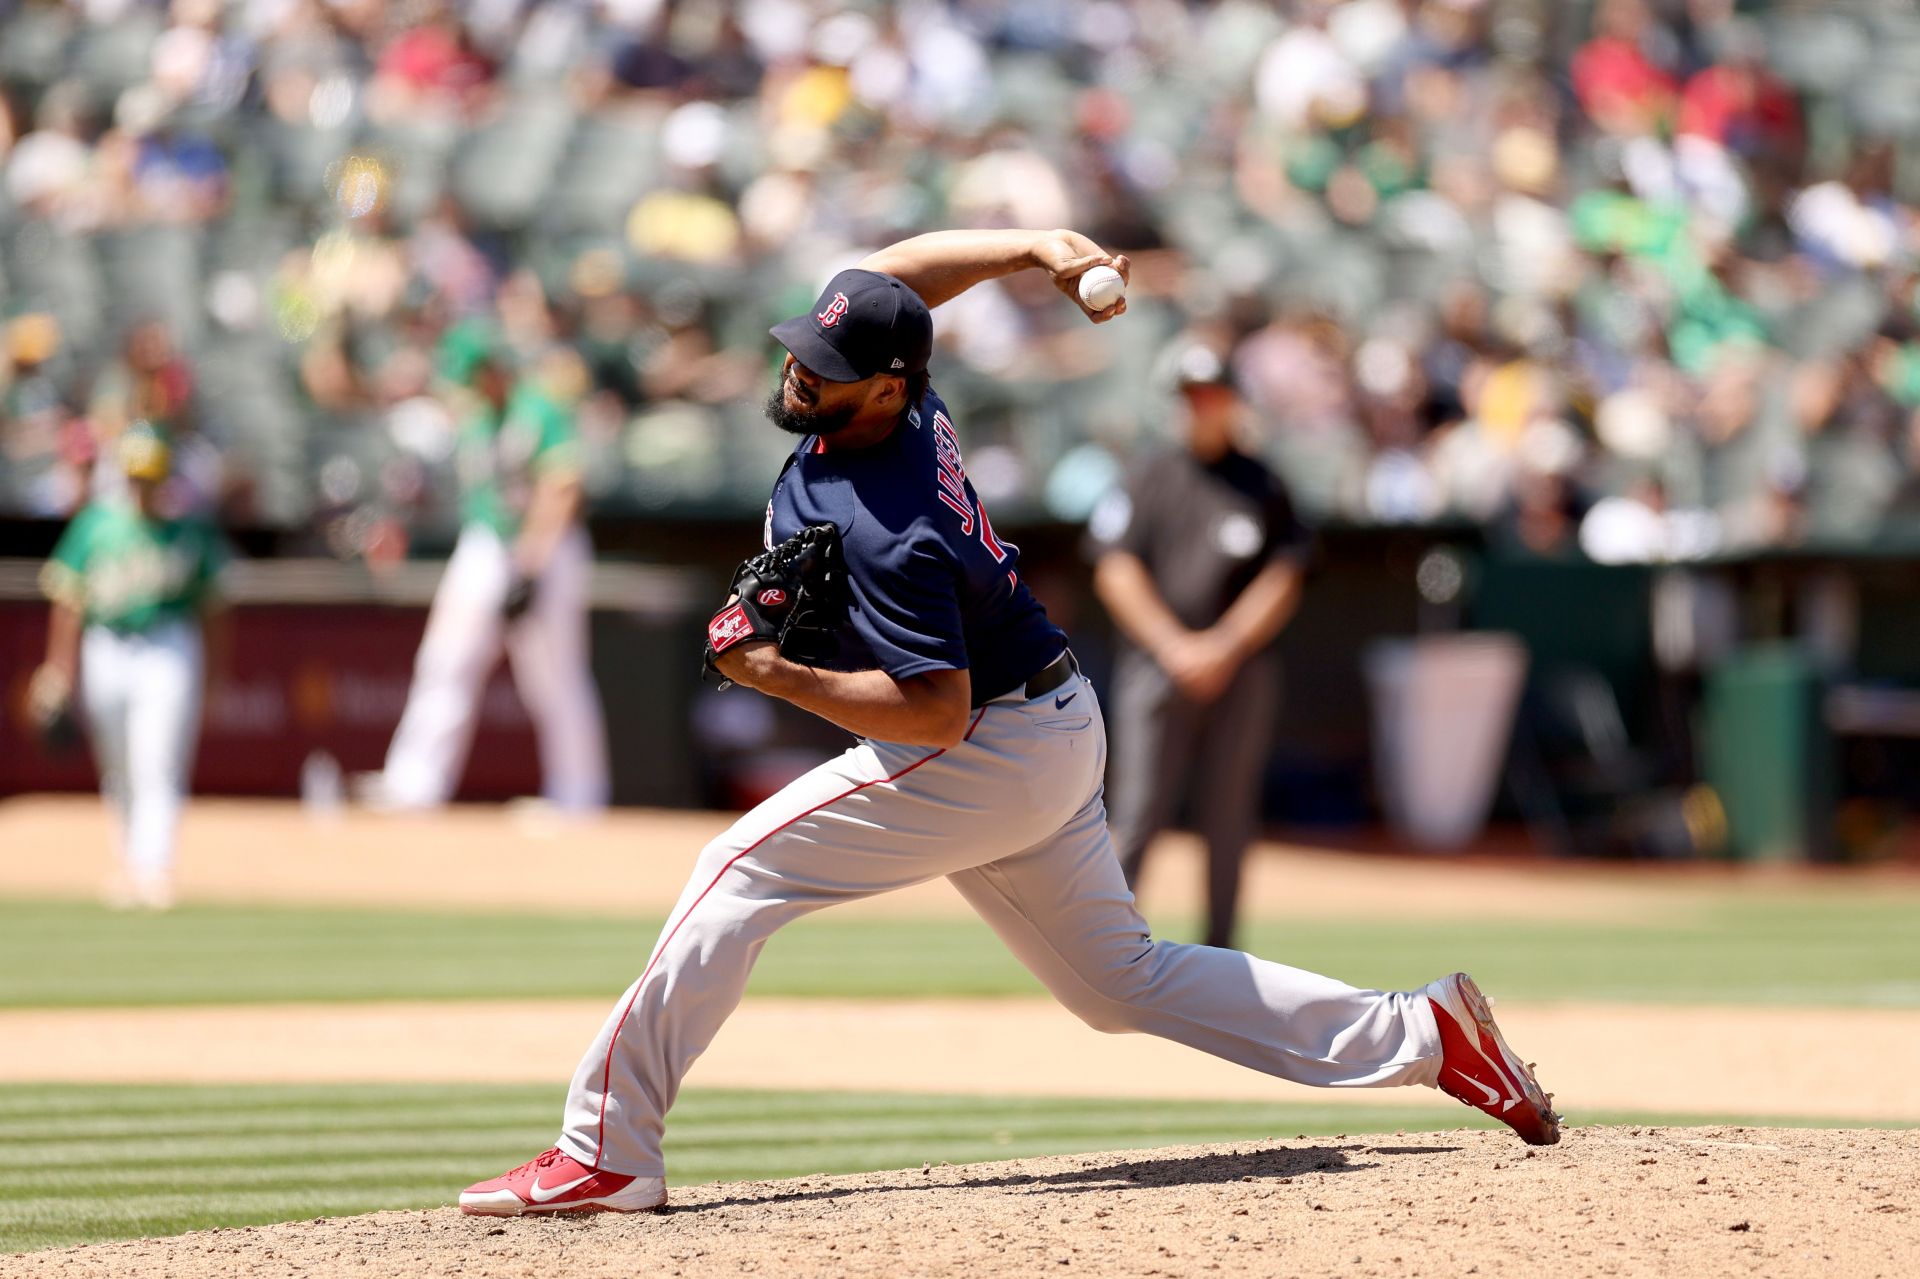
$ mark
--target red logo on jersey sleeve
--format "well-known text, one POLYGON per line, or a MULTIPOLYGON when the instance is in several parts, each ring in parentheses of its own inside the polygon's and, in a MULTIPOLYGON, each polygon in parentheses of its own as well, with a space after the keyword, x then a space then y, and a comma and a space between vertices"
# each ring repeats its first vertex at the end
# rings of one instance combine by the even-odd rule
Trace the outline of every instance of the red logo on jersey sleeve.
POLYGON ((816 318, 824 329, 834 327, 847 312, 849 304, 846 294, 836 292, 832 301, 824 311, 817 313, 816 318))

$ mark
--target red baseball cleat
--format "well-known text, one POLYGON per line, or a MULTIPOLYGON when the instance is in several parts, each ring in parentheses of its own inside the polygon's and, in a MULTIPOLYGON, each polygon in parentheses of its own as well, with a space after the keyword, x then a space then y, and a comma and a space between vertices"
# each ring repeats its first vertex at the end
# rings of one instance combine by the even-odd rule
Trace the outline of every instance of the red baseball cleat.
POLYGON ((501 1176, 473 1184, 459 1195, 461 1212, 474 1215, 511 1216, 539 1213, 609 1211, 624 1212, 650 1211, 664 1207, 667 1197, 664 1178, 630 1176, 589 1168, 554 1148, 501 1176))
POLYGON ((1443 1060, 1437 1084, 1445 1093, 1506 1123, 1529 1145, 1551 1145, 1559 1140, 1560 1117, 1552 1108, 1552 1095, 1543 1091, 1531 1068, 1510 1050, 1493 1019, 1488 1001, 1467 973, 1456 973, 1428 984, 1423 990, 1432 1008, 1443 1048, 1443 1060))

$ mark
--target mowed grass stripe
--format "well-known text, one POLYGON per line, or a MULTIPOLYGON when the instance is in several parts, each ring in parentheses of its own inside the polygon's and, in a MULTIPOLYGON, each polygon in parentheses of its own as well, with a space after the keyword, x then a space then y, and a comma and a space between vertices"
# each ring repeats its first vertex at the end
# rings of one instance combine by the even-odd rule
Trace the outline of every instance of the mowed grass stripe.
MULTIPOLYGON (((341 1132, 223 1133, 203 1137, 76 1141, 38 1148, 20 1142, 19 1161, 0 1171, 0 1194, 12 1187, 31 1190, 47 1173, 95 1169, 110 1165, 143 1174, 163 1171, 213 1173, 239 1166, 258 1169, 295 1166, 305 1161, 357 1160, 374 1155, 389 1159, 409 1157, 408 1152, 429 1151, 443 1155, 481 1154, 497 1149, 502 1135, 524 1133, 530 1124, 523 1122, 460 1130, 414 1125, 415 1133, 377 1133, 362 1129, 341 1132), (127 1160, 128 1142, 137 1140, 143 1152, 139 1160, 127 1160)), ((675 1119, 673 1130, 677 1138, 714 1155, 735 1150, 744 1156, 794 1147, 817 1147, 835 1127, 854 1126, 862 1140, 882 1144, 901 1142, 964 1142, 977 1134, 974 1115, 948 1114, 889 1119, 863 1117, 855 1121, 818 1116, 778 1124, 720 1125, 675 1119)), ((1163 1120, 1141 1111, 1126 1119, 1110 1113, 1079 1114, 1070 1106, 1060 1113, 1008 1115, 1006 1119, 1054 1140, 1102 1139, 1120 1128, 1149 1136, 1172 1122, 1189 1129, 1215 1130, 1199 1118, 1163 1120)), ((557 1134, 558 1111, 548 1113, 544 1145, 557 1134)))
MULTIPOLYGON (((436 1183, 423 1180, 412 1185, 364 1191, 326 1188, 294 1192, 276 1190, 250 1194, 129 1196, 84 1200, 50 1200, 0 1203, 0 1254, 123 1239, 170 1236, 196 1230, 236 1227, 315 1218, 357 1215, 405 1206, 430 1207, 436 1183)), ((236 1258, 235 1274, 247 1274, 244 1262, 236 1258)))
MULTIPOLYGON (((88 1106, 85 1085, 40 1100, 46 1085, 15 1087, 2 1094, 13 1117, 0 1123, 0 1141, 66 1140, 90 1131, 112 1135, 122 1131, 158 1136, 234 1131, 289 1132, 371 1128, 439 1130, 539 1118, 558 1119, 565 1087, 509 1086, 473 1097, 474 1087, 430 1085, 353 1085, 262 1085, 241 1089, 188 1085, 139 1085, 130 1090, 138 1100, 130 1104, 120 1088, 104 1088, 100 1107, 88 1106), (444 1099, 430 1110, 421 1108, 422 1088, 444 1099), (362 1092, 382 1094, 373 1099, 362 1098, 362 1092)), ((791 1119, 880 1121, 951 1113, 953 1100, 942 1095, 905 1093, 739 1091, 693 1092, 675 1104, 675 1123, 722 1131, 741 1127, 759 1130, 791 1119)), ((1091 1099, 1078 1103, 1082 1113, 1094 1118, 1137 1115, 1141 1103, 1132 1100, 1091 1099)), ((1049 1115, 1058 1107, 1053 1097, 1003 1098, 996 1106, 1006 1113, 1049 1115)), ((1152 1103, 1158 1113, 1177 1113, 1187 1102, 1169 1100, 1152 1103)))
MULTIPOLYGON (((526 1121, 537 1113, 533 1105, 501 1109, 452 1106, 433 1116, 424 1116, 418 1107, 383 1106, 371 1114, 357 1110, 335 1116, 308 1113, 297 1120, 254 1106, 241 1114, 145 1114, 137 1117, 75 1112, 61 1118, 0 1123, 0 1149, 54 1140, 70 1148, 114 1141, 143 1141, 151 1145, 181 1139, 199 1141, 246 1140, 275 1136, 300 1137, 317 1133, 395 1133, 402 1136, 425 1131, 458 1131, 526 1121)), ((552 1097, 542 1109, 549 1117, 559 1113, 559 1097, 552 1097)))
MULTIPOLYGON (((8 1102, 16 1111, 45 1111, 38 1121, 16 1120, 0 1140, 0 1150, 50 1141, 71 1145, 82 1130, 116 1137, 115 1125, 126 1125, 124 1135, 154 1141, 187 1136, 214 1139, 359 1131, 456 1133, 483 1125, 558 1122, 565 1090, 546 1086, 402 1085, 96 1086, 26 1085, 8 1089, 8 1102), (360 1092, 381 1090, 376 1106, 367 1106, 360 1092), (127 1106, 127 1097, 156 1099, 153 1105, 127 1106), (96 1110, 86 1106, 90 1094, 104 1103, 96 1110)), ((673 1111, 676 1128, 715 1137, 797 1131, 837 1121, 877 1125, 945 1120, 966 1106, 965 1099, 925 1094, 695 1090, 682 1098, 673 1111)), ((1090 1123, 1128 1122, 1147 1112, 1160 1117, 1215 1113, 1213 1103, 1173 1100, 1151 1102, 1108 1098, 1073 1102, 1074 1113, 1090 1123)), ((995 1099, 994 1112, 1029 1119, 1051 1119, 1061 1112, 1057 1098, 1033 1097, 995 1099)))
MULTIPOLYGON (((485 1143, 493 1133, 544 1121, 557 1130, 562 1098, 557 1095, 480 1107, 460 1102, 401 1111, 388 1106, 372 1116, 349 1109, 322 1115, 304 1107, 320 1103, 290 1100, 280 1116, 266 1115, 252 1108, 240 1116, 216 1111, 128 1119, 122 1116, 70 1113, 66 1118, 0 1127, 0 1184, 7 1182, 6 1156, 24 1160, 30 1150, 39 1166, 86 1166, 111 1160, 132 1141, 167 1161, 218 1160, 244 1148, 257 1160, 270 1160, 279 1150, 325 1154, 329 1149, 362 1150, 376 1139, 394 1146, 445 1149, 485 1143)), ((762 1094, 727 1092, 723 1109, 701 1104, 699 1093, 674 1109, 674 1130, 709 1147, 747 1146, 813 1140, 825 1125, 854 1123, 875 1136, 944 1133, 954 1121, 954 1102, 947 1097, 912 1097, 913 1104, 836 1105, 851 1094, 775 1094, 777 1098, 804 1097, 801 1104, 759 1104, 762 1094)), ((1055 1098, 1002 1099, 995 1111, 1030 1122, 1046 1122, 1059 1132, 1098 1132, 1120 1124, 1150 1127, 1168 1114, 1179 1122, 1184 1102, 1076 1101, 1064 1117, 1055 1098)))
MULTIPOLYGON (((444 1141, 427 1148, 370 1148, 363 1134, 348 1142, 316 1141, 300 1149, 232 1142, 183 1156, 168 1148, 145 1160, 125 1161, 113 1152, 94 1152, 83 1160, 66 1153, 0 1173, 0 1196, 24 1200, 90 1198, 108 1190, 145 1196, 177 1191, 186 1183, 200 1193, 342 1186, 399 1187, 429 1175, 459 1186, 495 1170, 484 1159, 499 1149, 499 1136, 444 1141)), ((1108 1117, 1090 1118, 1069 1114, 1048 1119, 1006 1119, 1018 1127, 982 1132, 975 1114, 914 1123, 864 1124, 849 1138, 823 1126, 784 1132, 761 1140, 719 1139, 693 1125, 674 1124, 675 1142, 716 1160, 734 1154, 733 1164, 808 1170, 822 1155, 852 1142, 876 1148, 1005 1145, 1017 1136, 1036 1149, 1106 1149, 1117 1125, 1108 1117)), ((1203 1117, 1182 1119, 1170 1125, 1186 1142, 1247 1139, 1247 1130, 1235 1120, 1203 1117)), ((1138 1115, 1131 1124, 1119 1125, 1135 1143, 1153 1144, 1169 1131, 1169 1123, 1138 1115)), ((1463 1111, 1456 1125, 1471 1117, 1463 1111)))
MULTIPOLYGON (((251 1115, 273 1123, 286 1122, 289 1112, 326 1105, 329 1121, 352 1122, 359 1116, 373 1121, 388 1113, 417 1113, 420 1090, 440 1085, 365 1083, 343 1091, 338 1084, 278 1084, 220 1094, 216 1103, 207 1099, 219 1091, 200 1084, 145 1084, 124 1088, 100 1086, 99 1094, 90 1094, 91 1084, 47 1094, 37 1085, 9 1085, 0 1089, 0 1131, 13 1124, 31 1124, 38 1120, 63 1123, 75 1117, 91 1120, 192 1119, 246 1122, 251 1115)), ((509 1103, 490 1097, 479 1103, 455 1097, 448 1100, 449 1109, 462 1116, 489 1112, 509 1103)), ((561 1081, 546 1089, 550 1103, 556 1106, 566 1093, 561 1081)), ((514 1090, 538 1095, 537 1086, 514 1090)), ((533 1095, 516 1104, 533 1105, 533 1095)))
MULTIPOLYGON (((164 916, 126 916, 75 903, 0 903, 0 1009, 373 1000, 581 997, 613 1000, 644 964, 658 921, 193 906, 164 916)), ((1374 988, 1411 988, 1455 967, 1471 970, 1491 992, 1513 999, 1793 1003, 1920 1008, 1920 938, 1909 903, 1875 899, 1870 885, 1858 895, 1797 906, 1746 902, 1709 907, 1693 919, 1649 921, 1646 925, 1390 920, 1252 922, 1244 942, 1256 954, 1374 988)), ((975 921, 837 918, 828 911, 783 931, 768 944, 749 989, 752 994, 819 997, 932 997, 1039 995, 1044 993, 983 925, 975 921)), ((1192 931, 1176 925, 1163 931, 1176 939, 1192 931)))

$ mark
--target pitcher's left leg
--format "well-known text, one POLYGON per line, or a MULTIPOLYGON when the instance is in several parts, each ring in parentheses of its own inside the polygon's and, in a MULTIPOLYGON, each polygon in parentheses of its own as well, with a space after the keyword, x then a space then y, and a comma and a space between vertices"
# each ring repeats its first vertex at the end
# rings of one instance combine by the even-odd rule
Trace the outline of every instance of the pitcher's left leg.
POLYGON ((1336 980, 1231 950, 1156 941, 1135 907, 1111 848, 1101 798, 1097 795, 1053 838, 1023 852, 948 878, 1030 970, 1073 1012, 1100 1031, 1152 1033, 1275 1076, 1314 1086, 1380 1086, 1434 1083, 1441 1065, 1441 1042, 1432 1011, 1421 993, 1362 990, 1336 980))

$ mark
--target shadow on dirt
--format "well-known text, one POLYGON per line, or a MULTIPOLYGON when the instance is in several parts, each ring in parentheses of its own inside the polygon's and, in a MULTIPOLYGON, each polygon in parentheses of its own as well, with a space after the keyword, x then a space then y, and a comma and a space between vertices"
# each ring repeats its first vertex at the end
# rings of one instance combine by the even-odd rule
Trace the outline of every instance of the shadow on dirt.
POLYGON ((758 1195, 739 1195, 706 1203, 668 1207, 671 1213, 694 1213, 739 1206, 760 1206, 932 1190, 975 1189, 1021 1189, 1033 1194, 1074 1194, 1178 1187, 1289 1178, 1306 1174, 1359 1172, 1381 1166, 1377 1160, 1356 1161, 1352 1156, 1383 1156, 1399 1158, 1450 1153, 1461 1148, 1453 1146, 1379 1147, 1356 1143, 1342 1146, 1276 1147, 1240 1153, 1110 1162, 1051 1174, 994 1176, 986 1173, 917 1184, 846 1186, 758 1195))

